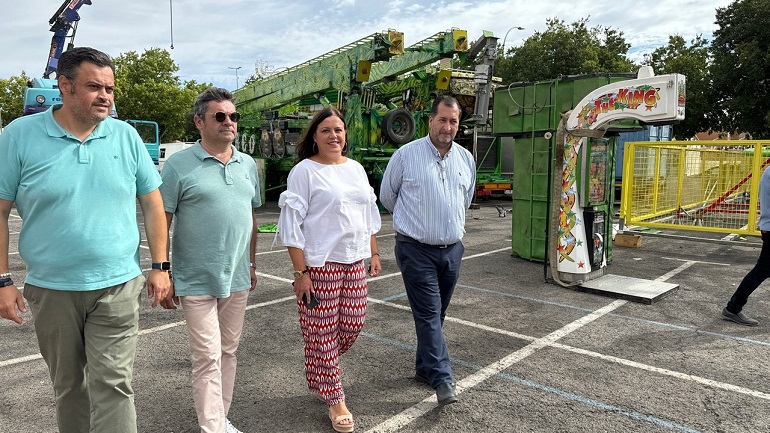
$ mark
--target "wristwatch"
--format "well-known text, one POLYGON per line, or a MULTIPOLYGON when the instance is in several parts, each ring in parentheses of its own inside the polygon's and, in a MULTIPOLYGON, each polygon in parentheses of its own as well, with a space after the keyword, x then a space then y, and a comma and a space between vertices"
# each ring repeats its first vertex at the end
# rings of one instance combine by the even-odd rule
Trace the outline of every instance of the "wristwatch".
POLYGON ((296 280, 300 279, 303 275, 307 273, 308 271, 307 269, 299 271, 297 270, 296 269, 293 273, 294 279, 296 280))
POLYGON ((164 261, 162 262, 156 262, 152 263, 151 268, 165 271, 169 271, 171 268, 171 263, 168 261, 164 261))

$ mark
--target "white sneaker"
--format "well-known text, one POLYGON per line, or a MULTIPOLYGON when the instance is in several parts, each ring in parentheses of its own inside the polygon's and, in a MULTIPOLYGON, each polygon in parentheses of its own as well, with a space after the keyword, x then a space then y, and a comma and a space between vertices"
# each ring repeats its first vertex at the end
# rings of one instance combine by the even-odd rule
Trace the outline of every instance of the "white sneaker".
POLYGON ((244 433, 239 430, 231 423, 229 419, 226 419, 226 433, 244 433))

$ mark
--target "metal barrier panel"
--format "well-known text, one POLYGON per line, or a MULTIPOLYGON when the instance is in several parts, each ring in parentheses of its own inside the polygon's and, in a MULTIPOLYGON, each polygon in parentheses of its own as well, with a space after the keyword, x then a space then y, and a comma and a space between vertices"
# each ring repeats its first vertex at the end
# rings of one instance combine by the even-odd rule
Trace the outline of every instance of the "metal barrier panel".
POLYGON ((760 235, 757 225, 759 210, 758 192, 761 175, 770 162, 770 141, 764 140, 633 142, 626 143, 623 173, 620 215, 626 225, 709 232, 760 235))

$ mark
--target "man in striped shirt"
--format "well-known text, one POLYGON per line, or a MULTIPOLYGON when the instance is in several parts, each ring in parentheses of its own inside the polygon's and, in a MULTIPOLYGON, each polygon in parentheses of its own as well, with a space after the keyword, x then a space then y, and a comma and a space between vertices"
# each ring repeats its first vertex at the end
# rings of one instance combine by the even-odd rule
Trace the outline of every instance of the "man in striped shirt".
POLYGON ((465 212, 470 206, 475 186, 475 164, 471 153, 453 141, 459 126, 461 111, 458 101, 450 96, 441 96, 434 101, 429 119, 429 132, 427 136, 404 145, 394 153, 385 171, 380 190, 380 201, 393 216, 393 227, 396 233, 395 257, 402 275, 415 322, 418 343, 415 364, 416 380, 429 384, 436 390, 438 403, 442 405, 454 403, 457 399, 450 361, 442 330, 443 321, 459 275, 464 246, 461 241, 464 233, 465 212))

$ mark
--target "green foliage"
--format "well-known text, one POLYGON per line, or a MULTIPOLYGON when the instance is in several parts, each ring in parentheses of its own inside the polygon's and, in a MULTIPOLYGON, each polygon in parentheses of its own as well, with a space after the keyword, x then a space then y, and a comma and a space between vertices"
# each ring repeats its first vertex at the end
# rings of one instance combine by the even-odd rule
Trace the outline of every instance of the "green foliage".
POLYGON ((31 79, 23 70, 19 76, 13 76, 8 79, 0 79, 0 107, 2 107, 2 113, 0 113, 1 122, 0 127, 4 126, 14 119, 23 115, 24 94, 24 90, 27 86, 27 82, 31 79))
POLYGON ((770 3, 766 0, 736 0, 725 8, 717 8, 716 19, 719 29, 715 31, 712 46, 713 63, 710 70, 713 78, 714 101, 718 114, 719 123, 723 130, 728 131, 748 132, 755 138, 770 138, 770 27, 766 19, 770 14, 770 3))
POLYGON ((656 75, 678 73, 686 76, 686 113, 685 120, 679 124, 674 126, 674 136, 678 139, 689 139, 699 132, 711 130, 715 124, 714 120, 715 116, 712 99, 713 95, 709 70, 710 55, 708 42, 699 35, 689 43, 689 47, 681 35, 669 36, 669 41, 667 45, 655 49, 652 53, 645 55, 645 64, 652 66, 656 75))
POLYGON ((558 78, 563 75, 570 75, 613 72, 629 72, 637 68, 626 56, 630 45, 626 42, 622 32, 606 27, 600 26, 589 28, 587 17, 567 26, 563 20, 553 18, 546 21, 548 28, 543 32, 537 32, 528 38, 521 46, 506 48, 506 53, 496 61, 495 75, 501 77, 504 83, 538 81, 558 78))
POLYGON ((125 119, 153 120, 159 124, 161 142, 187 139, 190 132, 187 123, 187 113, 191 112, 194 100, 201 91, 210 86, 210 84, 200 84, 193 81, 182 83, 176 74, 179 69, 165 49, 151 48, 140 55, 133 51, 122 54, 114 59, 116 69, 115 76, 115 102, 119 117, 125 119))

